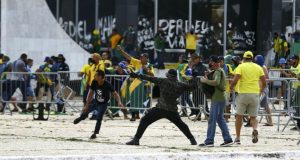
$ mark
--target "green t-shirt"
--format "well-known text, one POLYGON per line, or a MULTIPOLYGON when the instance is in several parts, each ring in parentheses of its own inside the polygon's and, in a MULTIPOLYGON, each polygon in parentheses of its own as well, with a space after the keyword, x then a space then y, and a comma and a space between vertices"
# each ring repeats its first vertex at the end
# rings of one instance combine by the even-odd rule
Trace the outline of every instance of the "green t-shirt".
POLYGON ((217 87, 216 85, 215 90, 212 96, 212 99, 210 99, 214 102, 217 102, 226 101, 225 88, 226 78, 225 71, 224 73, 223 69, 220 68, 216 70, 213 75, 213 79, 216 80, 217 84, 217 87))

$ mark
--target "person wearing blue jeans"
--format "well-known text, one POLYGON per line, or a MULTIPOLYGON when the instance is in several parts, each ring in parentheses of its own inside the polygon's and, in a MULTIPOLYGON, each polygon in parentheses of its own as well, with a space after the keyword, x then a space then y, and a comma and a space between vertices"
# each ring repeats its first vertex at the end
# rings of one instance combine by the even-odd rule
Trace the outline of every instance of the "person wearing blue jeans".
POLYGON ((229 132, 229 130, 226 122, 224 118, 224 109, 226 104, 226 100, 225 87, 226 79, 225 72, 220 67, 219 59, 215 56, 211 56, 210 58, 209 65, 211 69, 212 71, 213 69, 213 75, 212 79, 208 79, 206 74, 202 79, 201 77, 201 82, 207 84, 211 86, 214 86, 214 92, 211 99, 211 105, 209 117, 208 122, 207 137, 204 143, 203 143, 198 146, 205 147, 213 147, 214 145, 214 140, 216 128, 216 123, 218 123, 218 125, 222 132, 223 140, 224 138, 224 143, 221 144, 221 146, 228 146, 233 144, 233 141, 229 132))
POLYGON ((96 73, 95 78, 93 81, 88 94, 87 101, 83 109, 83 111, 80 117, 76 118, 73 123, 77 124, 81 121, 87 118, 89 113, 95 110, 95 107, 98 112, 97 116, 97 120, 94 131, 95 132, 91 135, 90 139, 95 139, 97 133, 98 135, 101 127, 101 123, 104 115, 107 109, 108 103, 110 100, 110 94, 112 93, 114 97, 117 102, 119 107, 124 108, 125 108, 121 101, 119 94, 114 90, 112 86, 109 82, 105 80, 105 72, 99 69, 96 73), (90 104, 94 101, 93 105, 90 104))

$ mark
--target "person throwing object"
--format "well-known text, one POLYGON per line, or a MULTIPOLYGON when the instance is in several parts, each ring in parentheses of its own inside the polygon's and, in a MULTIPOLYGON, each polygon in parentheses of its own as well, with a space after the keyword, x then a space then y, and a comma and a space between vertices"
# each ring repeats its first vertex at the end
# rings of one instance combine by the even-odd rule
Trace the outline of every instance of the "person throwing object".
POLYGON ((126 145, 139 145, 139 141, 148 126, 154 122, 163 118, 165 118, 169 120, 177 126, 185 135, 190 141, 191 145, 198 145, 194 137, 191 133, 188 127, 182 120, 178 112, 177 104, 177 100, 185 91, 189 91, 193 90, 197 88, 197 82, 195 78, 191 79, 189 84, 178 82, 177 77, 177 71, 171 68, 166 75, 167 78, 162 78, 152 77, 145 75, 139 75, 135 73, 131 73, 131 77, 152 82, 160 86, 160 96, 157 103, 156 107, 149 109, 145 116, 141 120, 136 133, 134 137, 131 141, 127 142, 126 145))

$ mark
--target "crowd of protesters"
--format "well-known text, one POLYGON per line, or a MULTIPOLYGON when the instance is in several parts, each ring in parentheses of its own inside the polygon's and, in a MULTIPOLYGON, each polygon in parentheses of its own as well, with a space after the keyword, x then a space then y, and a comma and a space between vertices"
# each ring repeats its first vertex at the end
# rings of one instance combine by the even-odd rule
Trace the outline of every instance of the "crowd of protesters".
MULTIPOLYGON (((58 81, 56 73, 61 72, 69 72, 69 67, 64 56, 61 53, 57 56, 45 57, 44 64, 40 65, 36 71, 32 71, 32 67, 35 60, 28 58, 27 54, 23 53, 20 58, 14 61, 10 60, 9 56, 5 55, 0 55, 0 63, 1 69, 0 73, 2 85, 1 97, 4 102, 12 101, 17 101, 19 92, 22 96, 21 101, 28 101, 29 104, 22 103, 15 105, 12 111, 19 111, 16 106, 20 108, 22 112, 29 112, 34 110, 33 101, 38 101, 42 99, 46 93, 47 96, 47 103, 46 107, 49 111, 50 102, 54 100, 57 101, 57 107, 56 111, 60 113, 65 112, 63 105, 60 101, 61 98, 57 95, 59 88, 58 81), (34 80, 37 82, 35 88, 33 85, 32 80, 34 80)), ((61 74, 61 81, 67 82, 69 78, 69 74, 61 74)), ((2 111, 6 108, 6 103, 2 103, 1 110, 2 111)), ((37 105, 43 105, 42 103, 37 105)))
MULTIPOLYGON (((249 51, 244 53, 243 56, 235 55, 230 55, 215 57, 211 57, 207 60, 203 60, 201 56, 196 53, 196 42, 198 38, 192 28, 189 33, 183 34, 186 38, 186 53, 179 56, 178 67, 177 66, 178 78, 181 81, 187 81, 193 76, 198 76, 207 77, 207 79, 201 79, 201 83, 206 83, 215 87, 215 92, 211 98, 213 100, 210 108, 205 98, 200 98, 203 94, 203 88, 199 87, 191 91, 184 91, 180 98, 181 112, 181 117, 190 117, 195 116, 194 120, 201 120, 202 117, 209 121, 208 138, 201 146, 209 146, 213 144, 213 140, 216 124, 217 122, 224 133, 225 145, 233 140, 227 132, 227 126, 223 123, 229 121, 230 115, 217 114, 221 111, 224 113, 230 113, 233 94, 237 96, 235 103, 238 107, 236 119, 236 125, 237 135, 235 142, 240 143, 240 132, 243 120, 246 122, 247 127, 253 126, 253 142, 257 143, 257 107, 260 106, 264 108, 267 114, 273 113, 269 107, 268 94, 269 96, 268 85, 271 85, 264 80, 268 78, 268 70, 265 64, 264 56, 260 55, 255 56, 249 51), (213 70, 214 72, 211 76, 217 79, 210 81, 207 73, 213 70), (204 104, 205 111, 204 116, 201 115, 200 108, 204 104), (215 118, 220 116, 224 118, 224 122, 215 118), (233 81, 227 80, 223 82, 223 77, 228 79, 233 78, 233 81), (214 107, 222 106, 217 111, 214 107), (216 87, 217 82, 222 87, 216 87), (186 107, 191 107, 189 112, 186 107), (246 99, 249 103, 246 107, 246 99), (212 113, 215 116, 207 116, 212 113), (242 116, 247 113, 249 116, 242 116), (204 62, 209 62, 207 66, 204 62), (252 70, 256 67, 256 71, 252 70)), ((120 99, 116 99, 112 98, 109 103, 113 106, 119 106, 121 99, 126 107, 130 107, 130 121, 135 121, 140 118, 140 112, 145 108, 149 108, 151 103, 151 86, 150 82, 141 80, 138 78, 127 78, 132 73, 154 77, 154 67, 160 68, 164 68, 163 61, 163 55, 165 47, 164 34, 160 27, 155 37, 155 50, 158 54, 157 63, 153 65, 149 63, 149 55, 146 53, 139 53, 136 49, 136 34, 131 25, 122 37, 115 28, 110 37, 110 50, 102 52, 101 51, 92 53, 86 65, 83 66, 80 75, 82 78, 81 93, 84 105, 87 105, 87 100, 89 93, 94 88, 92 86, 96 76, 101 71, 106 75, 120 75, 115 77, 111 76, 106 77, 113 87, 114 94, 119 93, 120 99)), ((69 67, 66 63, 65 57, 61 54, 57 56, 45 57, 44 62, 36 71, 30 70, 34 62, 24 52, 18 60, 13 61, 6 55, 0 55, 0 70, 2 81, 2 90, 5 90, 1 96, 4 101, 16 101, 16 91, 19 90, 22 94, 23 101, 33 102, 41 100, 46 94, 48 102, 45 107, 48 111, 52 101, 56 101, 56 111, 60 113, 65 112, 63 99, 57 94, 60 88, 60 84, 68 84, 70 76, 68 73, 60 74, 59 84, 56 73, 69 71, 69 67), (36 88, 30 83, 32 79, 37 81, 36 88)), ((274 38, 275 65, 282 69, 292 69, 280 71, 280 77, 299 78, 300 72, 299 55, 290 55, 288 42, 282 37, 280 38, 276 32, 274 38)), ((25 112, 34 110, 34 103, 22 104, 13 104, 25 112)), ((293 100, 294 105, 299 105, 300 86, 296 83, 293 87, 297 100, 293 100)), ((286 89, 282 85, 278 90, 278 98, 282 97, 287 98, 286 89)), ((91 107, 92 119, 99 119, 99 111, 95 108, 91 107)), ((121 109, 125 119, 129 119, 128 110, 123 107, 121 109)), ((268 115, 266 126, 273 126, 272 116, 268 115)), ((114 116, 118 116, 119 112, 118 108, 111 109, 114 116)), ((297 130, 300 125, 300 120, 296 119, 298 125, 292 129, 297 130)), ((6 104, 2 103, 1 112, 5 109, 6 104)), ((90 101, 91 105, 97 101, 90 101)), ((12 110, 17 111, 16 107, 12 110)), ((102 116, 105 114, 101 111, 102 116)))

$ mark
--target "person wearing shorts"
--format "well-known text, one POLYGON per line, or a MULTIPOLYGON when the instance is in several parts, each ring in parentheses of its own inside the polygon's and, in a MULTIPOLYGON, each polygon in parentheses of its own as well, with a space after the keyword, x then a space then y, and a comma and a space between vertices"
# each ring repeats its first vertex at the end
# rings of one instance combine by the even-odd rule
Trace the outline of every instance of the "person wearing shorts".
POLYGON ((236 101, 236 121, 235 125, 236 129, 236 136, 235 143, 240 145, 240 134, 243 121, 243 116, 246 111, 250 117, 250 122, 253 129, 252 136, 252 143, 258 143, 257 119, 256 118, 258 113, 259 99, 260 95, 264 90, 266 86, 266 80, 264 72, 262 68, 258 65, 252 62, 253 60, 253 53, 250 51, 246 51, 243 56, 244 62, 236 68, 235 75, 231 83, 230 88, 232 92, 238 81, 239 83, 239 88, 238 95, 236 101))

